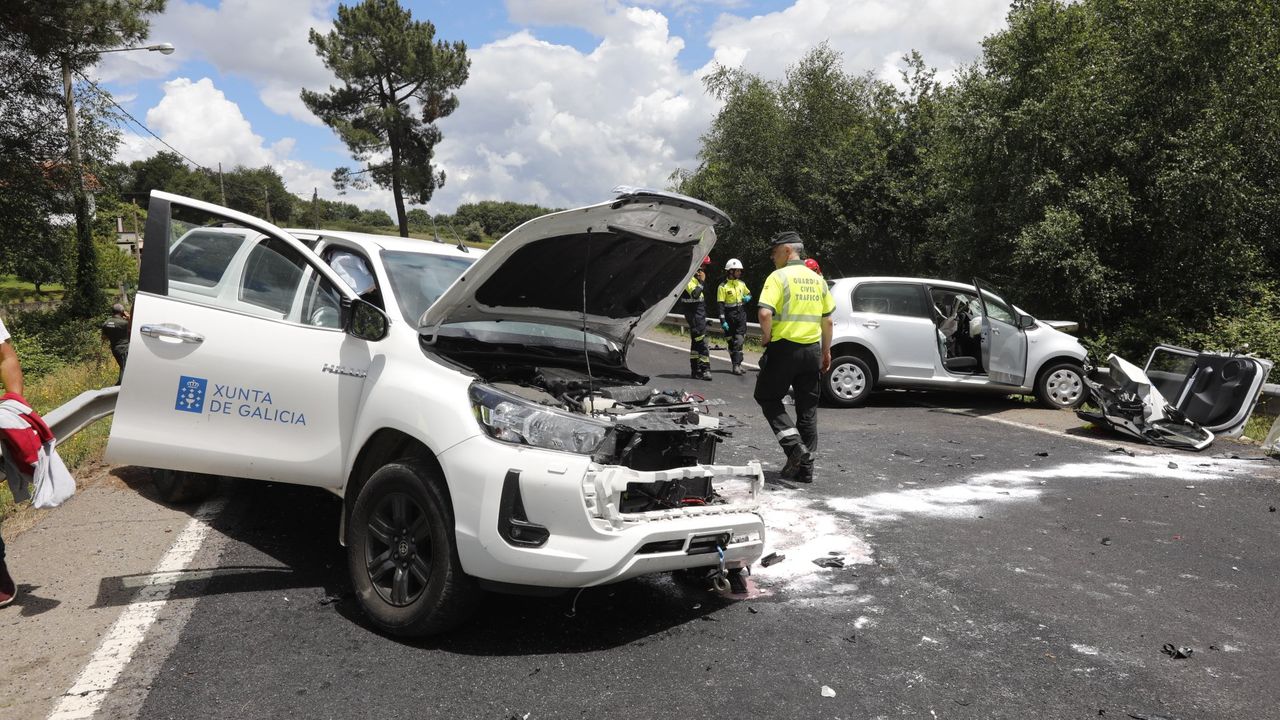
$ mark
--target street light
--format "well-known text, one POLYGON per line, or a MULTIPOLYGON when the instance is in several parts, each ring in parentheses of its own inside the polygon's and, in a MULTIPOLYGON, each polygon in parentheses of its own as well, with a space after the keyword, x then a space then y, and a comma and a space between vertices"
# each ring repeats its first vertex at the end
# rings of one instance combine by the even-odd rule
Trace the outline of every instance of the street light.
MULTIPOLYGON (((75 287, 72 311, 87 314, 97 305, 92 299, 97 290, 94 276, 94 250, 89 218, 89 203, 84 181, 78 137, 77 122, 73 97, 70 60, 75 56, 68 54, 63 56, 62 69, 65 108, 67 120, 69 152, 74 180, 72 184, 78 248, 75 287)), ((176 48, 170 43, 165 42, 146 46, 117 48, 99 51, 90 54, 143 50, 159 52, 165 55, 172 54, 176 48)))

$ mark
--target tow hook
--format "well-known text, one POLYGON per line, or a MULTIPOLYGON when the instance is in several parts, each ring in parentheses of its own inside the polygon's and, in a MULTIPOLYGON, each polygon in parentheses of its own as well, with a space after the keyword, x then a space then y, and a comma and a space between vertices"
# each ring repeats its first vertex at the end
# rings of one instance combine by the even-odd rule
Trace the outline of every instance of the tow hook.
POLYGON ((717 572, 712 579, 712 585, 715 591, 722 593, 728 592, 730 588, 730 583, 727 571, 725 565, 725 558, 723 540, 716 547, 719 559, 717 572))

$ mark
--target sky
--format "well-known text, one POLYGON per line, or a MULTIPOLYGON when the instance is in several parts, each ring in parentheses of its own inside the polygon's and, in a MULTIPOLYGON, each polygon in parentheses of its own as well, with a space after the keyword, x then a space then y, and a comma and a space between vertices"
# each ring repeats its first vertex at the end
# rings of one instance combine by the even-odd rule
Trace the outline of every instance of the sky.
MULTIPOLYGON (((720 106, 702 87, 702 78, 717 65, 741 68, 774 80, 822 41, 841 53, 847 70, 898 81, 902 55, 918 49, 943 80, 979 56, 981 39, 1003 28, 1009 0, 466 0, 400 0, 416 20, 432 21, 437 39, 466 42, 471 63, 469 81, 458 91, 459 109, 438 123, 443 135, 435 159, 448 178, 426 207, 431 213, 452 212, 458 204, 483 200, 506 200, 569 208, 608 199, 615 185, 665 187, 673 170, 696 168, 700 140, 720 106)), ((308 31, 329 32, 338 4, 327 0, 168 0, 165 13, 152 17, 149 43, 171 42, 177 50, 171 55, 141 51, 106 54, 92 74, 130 114, 183 155, 208 168, 273 164, 294 194, 344 200, 368 208, 392 209, 391 191, 374 188, 339 195, 329 179, 334 167, 356 166, 339 137, 304 108, 299 89, 325 90, 336 81, 308 43, 308 31)), ((117 159, 127 162, 148 157, 166 148, 153 137, 133 124, 125 128, 117 159)))

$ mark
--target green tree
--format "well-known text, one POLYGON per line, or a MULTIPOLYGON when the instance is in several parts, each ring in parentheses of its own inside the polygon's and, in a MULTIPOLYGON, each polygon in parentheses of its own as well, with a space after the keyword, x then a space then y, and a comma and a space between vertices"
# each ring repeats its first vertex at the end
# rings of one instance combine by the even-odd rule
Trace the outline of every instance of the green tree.
MULTIPOLYGON (((13 143, 14 155, 6 139, 2 180, 11 187, 35 179, 32 163, 48 176, 44 181, 31 183, 24 197, 1 208, 0 213, 24 214, 23 224, 32 237, 47 238, 50 234, 35 231, 34 226, 48 221, 30 213, 43 213, 45 218, 64 201, 57 196, 80 186, 79 173, 92 174, 95 163, 110 158, 116 138, 114 130, 90 122, 83 126, 82 168, 66 163, 69 145, 63 123, 56 120, 61 98, 61 72, 76 74, 95 63, 101 51, 135 44, 146 38, 149 26, 146 16, 163 11, 165 0, 116 0, 112 2, 94 2, 90 0, 9 0, 0 7, 0 52, 5 66, 0 74, 17 73, 6 80, 0 112, 11 124, 3 133, 7 138, 26 132, 35 137, 33 141, 13 143)), ((93 316, 104 303, 97 286, 96 252, 88 222, 89 214, 85 192, 73 191, 77 223, 75 279, 66 304, 71 313, 84 317, 93 316)), ((79 118, 92 120, 100 111, 103 102, 97 91, 92 98, 81 95, 79 118)))
POLYGON ((1280 5, 1243 0, 1085 0, 1076 4, 1050 0, 1021 0, 1010 10, 1009 27, 985 40, 981 63, 961 74, 941 110, 931 148, 937 207, 932 236, 941 263, 968 273, 998 269, 1027 306, 1075 316, 1109 336, 1124 354, 1143 355, 1152 343, 1219 325, 1222 317, 1240 313, 1244 298, 1275 298, 1280 242, 1280 5))
POLYGON ((430 21, 418 22, 395 0, 366 0, 355 6, 339 5, 333 30, 324 36, 312 29, 308 38, 325 64, 344 84, 325 93, 303 89, 300 95, 309 109, 338 133, 356 159, 367 166, 359 173, 342 167, 334 172, 335 183, 341 190, 364 174, 379 186, 392 188, 400 234, 408 237, 405 196, 414 204, 426 204, 445 180, 445 174, 433 165, 434 150, 442 135, 435 122, 453 112, 459 103, 453 91, 467 81, 470 63, 464 42, 435 41, 435 27, 430 21), (374 161, 389 152, 389 161, 374 161))

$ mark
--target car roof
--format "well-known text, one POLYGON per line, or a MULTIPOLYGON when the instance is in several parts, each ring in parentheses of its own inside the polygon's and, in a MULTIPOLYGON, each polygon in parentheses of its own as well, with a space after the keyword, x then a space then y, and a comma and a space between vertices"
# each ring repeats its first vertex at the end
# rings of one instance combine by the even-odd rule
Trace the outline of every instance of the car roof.
POLYGON ((477 248, 469 248, 469 253, 459 249, 456 244, 395 236, 350 231, 296 228, 289 228, 285 231, 302 238, 313 236, 344 241, 362 248, 371 253, 381 250, 401 251, 474 258, 479 254, 483 254, 484 250, 477 248))
POLYGON ((943 286, 958 289, 967 289, 972 291, 974 287, 971 283, 967 283, 948 280, 897 276, 860 276, 835 279, 831 282, 842 284, 868 282, 902 282, 925 283, 938 286, 943 286))

